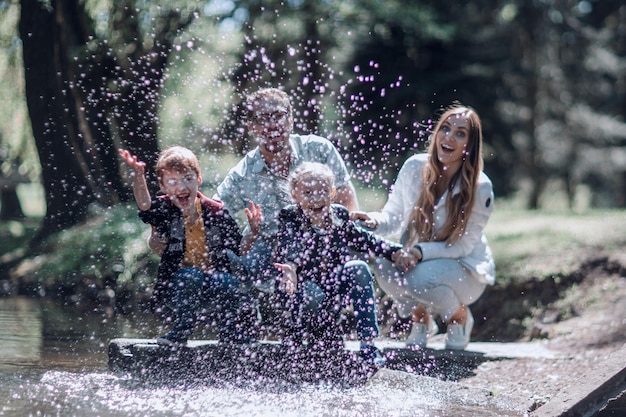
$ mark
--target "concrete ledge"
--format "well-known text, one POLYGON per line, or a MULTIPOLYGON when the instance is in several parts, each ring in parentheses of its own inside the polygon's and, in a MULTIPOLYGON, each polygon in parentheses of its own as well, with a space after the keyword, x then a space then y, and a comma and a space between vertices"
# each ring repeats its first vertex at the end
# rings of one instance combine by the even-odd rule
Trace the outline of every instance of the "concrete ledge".
MULTIPOLYGON (((349 341, 339 345, 329 346, 316 345, 297 348, 286 346, 274 341, 265 341, 250 345, 224 345, 211 340, 193 340, 183 347, 173 347, 159 346, 154 339, 113 339, 109 345, 109 367, 112 371, 128 373, 163 382, 199 378, 206 382, 228 379, 280 379, 292 382, 310 382, 323 381, 351 385, 362 384, 377 371, 358 356, 359 345, 358 341, 349 341)), ((445 350, 443 344, 435 339, 427 349, 419 350, 407 349, 402 341, 382 340, 375 342, 386 360, 386 368, 453 380, 467 377, 477 366, 486 361, 518 357, 554 357, 554 353, 535 343, 471 343, 465 351, 445 350)))
POLYGON ((626 354, 626 344, 621 349, 613 353, 603 362, 593 369, 581 370, 580 375, 572 375, 572 384, 565 390, 560 392, 544 405, 532 412, 531 417, 572 417, 587 416, 591 417, 616 416, 622 416, 626 415, 626 354))

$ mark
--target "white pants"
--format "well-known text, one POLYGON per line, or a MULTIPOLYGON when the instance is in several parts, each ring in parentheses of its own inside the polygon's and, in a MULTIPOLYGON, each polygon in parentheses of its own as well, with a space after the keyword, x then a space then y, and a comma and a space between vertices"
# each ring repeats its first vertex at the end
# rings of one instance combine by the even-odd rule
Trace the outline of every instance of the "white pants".
POLYGON ((409 317, 414 309, 419 303, 424 304, 426 308, 431 314, 441 316, 444 321, 448 322, 451 317, 461 305, 469 305, 476 301, 484 292, 486 284, 479 281, 456 259, 441 258, 419 262, 416 266, 405 273, 393 263, 385 259, 377 258, 375 272, 376 278, 382 290, 393 299, 399 315, 404 318, 409 317))

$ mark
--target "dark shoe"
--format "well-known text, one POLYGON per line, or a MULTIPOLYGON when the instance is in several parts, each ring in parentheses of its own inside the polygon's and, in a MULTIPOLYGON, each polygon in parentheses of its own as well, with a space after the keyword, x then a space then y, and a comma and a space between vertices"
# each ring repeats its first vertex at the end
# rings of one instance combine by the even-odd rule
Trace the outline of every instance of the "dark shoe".
POLYGON ((377 367, 381 367, 385 365, 386 361, 383 357, 380 351, 376 346, 372 344, 367 344, 369 345, 362 346, 359 353, 363 360, 372 365, 377 367))
POLYGON ((257 340, 254 337, 246 335, 235 336, 221 337, 219 341, 220 344, 237 345, 245 345, 256 344, 257 340))
POLYGON ((183 346, 187 344, 187 337, 177 335, 170 332, 163 336, 157 338, 156 341, 158 345, 167 346, 176 346, 178 345, 183 346))

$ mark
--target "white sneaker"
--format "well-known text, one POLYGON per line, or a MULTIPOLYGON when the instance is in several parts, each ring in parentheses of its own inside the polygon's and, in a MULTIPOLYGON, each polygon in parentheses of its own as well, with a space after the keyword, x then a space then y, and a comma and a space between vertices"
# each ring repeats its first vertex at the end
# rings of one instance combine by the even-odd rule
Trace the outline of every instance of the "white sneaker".
POLYGON ((449 324, 447 328, 446 344, 444 348, 454 350, 464 350, 469 343, 472 329, 474 324, 474 319, 469 308, 468 311, 465 326, 458 324, 449 324))
POLYGON ((413 348, 418 348, 422 349, 426 347, 428 338, 438 333, 439 329, 434 319, 430 315, 428 318, 428 325, 421 323, 417 323, 413 322, 412 325, 411 331, 409 335, 406 340, 406 347, 413 348))

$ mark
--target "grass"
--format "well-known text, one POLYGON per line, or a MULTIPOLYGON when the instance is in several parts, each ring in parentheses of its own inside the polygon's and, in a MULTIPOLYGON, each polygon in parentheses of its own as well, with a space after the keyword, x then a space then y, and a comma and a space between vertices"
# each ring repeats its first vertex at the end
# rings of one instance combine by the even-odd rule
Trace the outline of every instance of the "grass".
POLYGON ((499 279, 514 279, 520 275, 544 276, 562 273, 568 273, 579 266, 580 260, 594 253, 620 253, 626 244, 626 210, 588 210, 582 213, 536 211, 507 209, 495 211, 485 231, 494 254, 499 279))
MULTIPOLYGON (((533 276, 538 277, 570 272, 579 265, 580 259, 590 252, 621 252, 626 245, 626 210, 611 210, 589 209, 574 212, 559 208, 551 210, 521 210, 517 201, 500 199, 485 231, 495 256, 498 282, 503 283, 523 277, 533 276)), ((88 227, 79 227, 64 232, 57 238, 61 245, 56 245, 55 254, 49 257, 51 264, 45 270, 58 276, 72 277, 79 270, 81 274, 98 273, 99 268, 112 269, 124 269, 123 280, 130 281, 129 271, 136 271, 133 258, 146 258, 141 252, 147 249, 145 244, 146 226, 139 221, 131 204, 124 208, 115 208, 98 219, 94 219, 88 227), (120 251, 119 245, 130 249, 120 251)), ((0 223, 0 256, 16 249, 24 247, 36 231, 44 208, 41 190, 31 184, 17 190, 27 217, 23 222, 9 221, 0 223)), ((240 157, 233 155, 211 155, 205 154, 201 165, 205 167, 202 191, 210 196, 214 194, 217 185, 240 157)), ((370 187, 355 182, 361 210, 371 211, 380 210, 387 199, 387 189, 370 187)), ((548 207, 562 207, 551 203, 548 207)), ((237 218, 242 226, 245 221, 237 218)))

